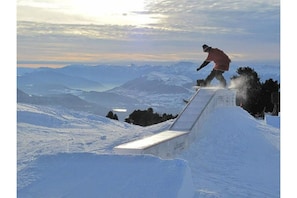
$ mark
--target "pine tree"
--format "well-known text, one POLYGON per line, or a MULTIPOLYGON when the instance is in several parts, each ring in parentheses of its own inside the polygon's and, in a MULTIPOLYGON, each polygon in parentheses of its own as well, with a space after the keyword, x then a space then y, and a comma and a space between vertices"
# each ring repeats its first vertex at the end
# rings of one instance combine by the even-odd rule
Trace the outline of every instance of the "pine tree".
POLYGON ((247 111, 254 116, 258 116, 257 115, 262 113, 263 112, 263 108, 261 105, 260 99, 261 91, 261 84, 260 79, 257 73, 252 68, 248 67, 241 67, 237 69, 237 71, 238 75, 231 78, 232 83, 234 84, 238 91, 237 92, 236 100, 237 104, 241 106, 247 111))
POLYGON ((279 89, 280 85, 275 81, 271 79, 267 80, 262 84, 258 75, 255 70, 249 67, 240 67, 237 71, 238 75, 236 75, 231 78, 231 82, 237 90, 236 99, 236 104, 242 107, 252 115, 256 117, 260 117, 264 118, 264 112, 271 112, 278 113, 279 109, 279 100, 277 96, 279 96, 279 89))
POLYGON ((118 116, 111 111, 109 111, 107 115, 106 116, 106 117, 111 119, 118 120, 118 116))

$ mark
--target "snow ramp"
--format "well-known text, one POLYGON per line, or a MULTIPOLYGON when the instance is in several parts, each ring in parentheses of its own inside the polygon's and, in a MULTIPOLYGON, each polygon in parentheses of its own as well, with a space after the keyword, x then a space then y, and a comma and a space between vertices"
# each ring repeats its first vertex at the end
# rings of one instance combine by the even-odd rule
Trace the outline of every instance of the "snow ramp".
POLYGON ((114 148, 115 153, 120 154, 149 154, 157 156, 165 159, 169 159, 173 158, 183 150, 187 148, 190 143, 194 141, 199 133, 199 130, 205 121, 208 117, 209 113, 213 111, 216 108, 224 106, 235 106, 235 101, 236 91, 231 89, 215 88, 199 88, 195 93, 173 123, 168 130, 159 133, 154 135, 130 142, 119 145, 114 148))

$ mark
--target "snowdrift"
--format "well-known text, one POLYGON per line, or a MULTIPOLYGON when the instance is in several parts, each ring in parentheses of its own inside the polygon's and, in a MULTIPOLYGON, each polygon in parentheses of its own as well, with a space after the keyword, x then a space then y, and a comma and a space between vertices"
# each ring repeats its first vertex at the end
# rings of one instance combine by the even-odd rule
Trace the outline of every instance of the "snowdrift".
POLYGON ((190 171, 186 161, 177 159, 173 160, 164 160, 151 156, 130 156, 108 155, 100 155, 84 153, 73 153, 71 154, 60 154, 49 156, 43 156, 36 160, 29 169, 25 171, 21 171, 20 175, 30 173, 35 176, 31 180, 30 184, 21 188, 18 193, 19 197, 28 198, 37 197, 48 198, 52 197, 75 198, 80 198, 85 197, 89 198, 108 197, 119 198, 128 197, 126 198, 139 197, 147 198, 156 197, 192 197, 194 193, 190 171))
POLYGON ((196 188, 196 195, 199 197, 239 197, 243 198, 256 197, 267 197, 271 198, 276 197, 280 197, 280 134, 279 128, 275 128, 267 124, 263 121, 257 120, 245 111, 239 107, 222 107, 214 110, 210 115, 201 128, 199 134, 196 139, 185 152, 178 157, 188 161, 193 175, 193 181, 196 188))

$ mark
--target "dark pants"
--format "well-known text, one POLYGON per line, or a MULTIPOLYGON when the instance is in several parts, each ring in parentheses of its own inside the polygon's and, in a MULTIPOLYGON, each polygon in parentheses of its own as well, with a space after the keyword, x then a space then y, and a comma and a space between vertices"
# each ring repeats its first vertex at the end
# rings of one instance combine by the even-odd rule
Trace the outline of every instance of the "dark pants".
POLYGON ((215 70, 213 69, 210 74, 209 74, 205 80, 205 86, 209 86, 212 80, 215 78, 220 81, 221 86, 226 87, 226 81, 222 74, 225 72, 220 70, 215 70))

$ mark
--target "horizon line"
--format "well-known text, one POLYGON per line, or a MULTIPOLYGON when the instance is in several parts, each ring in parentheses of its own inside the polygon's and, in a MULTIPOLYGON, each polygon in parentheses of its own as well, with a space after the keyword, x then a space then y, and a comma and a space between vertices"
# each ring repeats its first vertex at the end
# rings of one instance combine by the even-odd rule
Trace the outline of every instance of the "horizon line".
MULTIPOLYGON (((20 68, 59 68, 74 65, 91 66, 95 66, 103 64, 109 65, 113 65, 130 66, 140 64, 142 65, 147 64, 168 64, 184 62, 197 63, 199 64, 199 61, 195 60, 190 60, 183 59, 179 60, 171 60, 173 61, 167 60, 126 60, 104 61, 53 61, 17 61, 17 67, 20 68), (121 65, 121 64, 125 64, 126 65, 121 65)), ((275 60, 240 60, 232 61, 233 65, 235 63, 246 63, 250 62, 252 64, 274 64, 272 65, 278 64, 279 67, 281 63, 281 61, 277 59, 275 60)))

